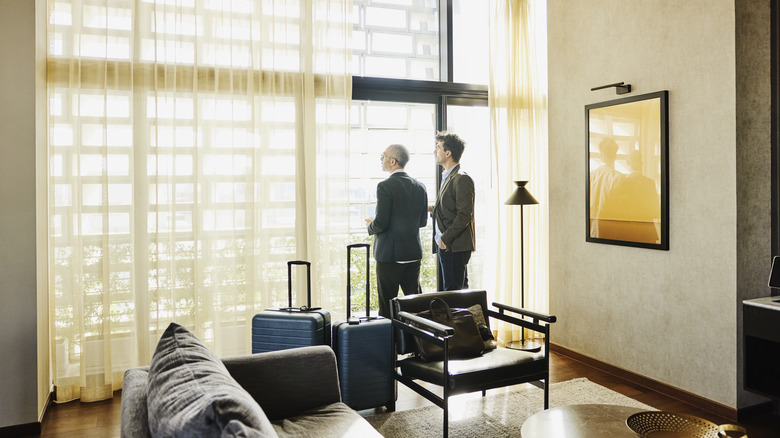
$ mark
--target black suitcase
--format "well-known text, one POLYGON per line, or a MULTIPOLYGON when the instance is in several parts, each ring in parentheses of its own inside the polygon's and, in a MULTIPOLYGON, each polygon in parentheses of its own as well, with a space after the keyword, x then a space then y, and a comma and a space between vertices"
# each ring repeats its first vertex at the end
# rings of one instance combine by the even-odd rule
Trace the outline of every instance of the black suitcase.
POLYGON ((329 311, 316 307, 311 307, 311 263, 307 261, 288 261, 288 307, 276 309, 267 309, 255 315, 252 320, 252 353, 268 352, 313 345, 330 345, 331 331, 331 319, 329 311), (295 309, 292 304, 292 265, 305 265, 307 274, 307 305, 295 309))
POLYGON ((382 317, 371 317, 370 313, 369 244, 355 244, 347 246, 347 320, 333 324, 333 347, 337 361, 342 401, 353 409, 358 410, 384 406, 390 411, 395 411, 396 385, 393 372, 395 355, 394 351, 392 325, 389 319, 382 317), (366 271, 366 317, 351 317, 351 281, 349 269, 351 258, 351 250, 356 247, 365 247, 367 252, 366 271))

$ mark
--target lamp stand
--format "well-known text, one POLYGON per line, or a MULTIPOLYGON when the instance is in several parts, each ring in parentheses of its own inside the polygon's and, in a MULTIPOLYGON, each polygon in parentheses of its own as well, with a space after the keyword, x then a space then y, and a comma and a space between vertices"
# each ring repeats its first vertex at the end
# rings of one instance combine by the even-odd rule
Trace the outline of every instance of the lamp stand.
MULTIPOLYGON (((532 352, 541 351, 542 344, 534 340, 525 338, 525 327, 521 327, 521 340, 507 343, 506 347, 513 349, 532 352)), ((524 300, 524 230, 523 205, 520 206, 521 216, 521 308, 525 309, 524 300)))

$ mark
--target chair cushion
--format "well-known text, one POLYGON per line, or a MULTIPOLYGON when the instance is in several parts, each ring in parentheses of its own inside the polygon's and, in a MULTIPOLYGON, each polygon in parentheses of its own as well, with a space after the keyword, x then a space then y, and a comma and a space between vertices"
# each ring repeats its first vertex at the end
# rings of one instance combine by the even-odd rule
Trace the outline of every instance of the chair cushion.
MULTIPOLYGON (((447 384, 452 394, 464 393, 479 390, 505 386, 537 379, 528 377, 546 378, 548 360, 541 351, 533 353, 500 347, 474 358, 450 360, 448 368, 449 374, 447 384)), ((425 362, 416 357, 410 357, 399 362, 401 373, 409 378, 422 380, 439 385, 443 385, 443 361, 425 362)))
POLYGON ((171 323, 162 336, 155 351, 150 365, 147 401, 150 430, 153 436, 163 437, 180 436, 195 437, 228 436, 273 437, 277 436, 270 422, 254 399, 232 378, 219 358, 212 352, 191 332, 178 324, 171 323))

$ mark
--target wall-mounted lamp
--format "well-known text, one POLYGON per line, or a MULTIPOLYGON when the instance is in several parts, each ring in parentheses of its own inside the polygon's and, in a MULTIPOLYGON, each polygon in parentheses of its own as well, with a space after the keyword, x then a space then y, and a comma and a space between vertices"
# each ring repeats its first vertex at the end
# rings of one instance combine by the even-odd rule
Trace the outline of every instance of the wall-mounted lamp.
POLYGON ((620 83, 615 83, 601 86, 597 87, 591 88, 591 91, 593 91, 612 87, 616 87, 616 94, 620 95, 621 94, 625 94, 631 92, 631 85, 623 82, 618 82, 620 83))

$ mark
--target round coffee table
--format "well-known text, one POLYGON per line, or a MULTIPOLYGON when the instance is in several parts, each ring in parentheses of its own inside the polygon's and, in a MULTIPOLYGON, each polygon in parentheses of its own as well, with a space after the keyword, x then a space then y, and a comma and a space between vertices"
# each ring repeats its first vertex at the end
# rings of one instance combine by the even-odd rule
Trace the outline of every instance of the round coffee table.
POLYGON ((578 404, 552 408, 538 412, 524 422, 521 429, 521 438, 602 438, 606 437, 615 438, 623 437, 628 438, 637 438, 636 434, 628 428, 625 422, 630 415, 647 410, 633 407, 599 404, 578 404))

